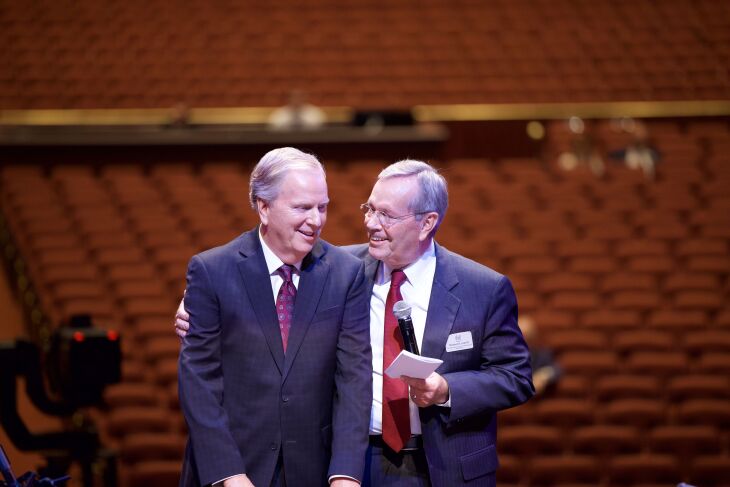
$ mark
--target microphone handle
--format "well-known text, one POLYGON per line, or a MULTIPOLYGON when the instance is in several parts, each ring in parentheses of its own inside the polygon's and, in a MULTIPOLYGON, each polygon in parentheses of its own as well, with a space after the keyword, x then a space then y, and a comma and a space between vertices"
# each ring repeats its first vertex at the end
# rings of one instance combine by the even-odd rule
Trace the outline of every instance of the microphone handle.
POLYGON ((420 355, 414 330, 412 321, 409 317, 402 319, 398 319, 399 328, 401 332, 403 339, 405 349, 413 354, 420 355))

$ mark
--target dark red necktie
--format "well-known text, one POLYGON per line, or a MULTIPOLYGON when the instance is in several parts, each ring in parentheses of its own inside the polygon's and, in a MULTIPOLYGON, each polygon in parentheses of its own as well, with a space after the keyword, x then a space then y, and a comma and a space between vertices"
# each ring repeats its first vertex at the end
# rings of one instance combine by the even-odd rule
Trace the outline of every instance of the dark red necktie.
POLYGON ((286 352, 287 344, 290 330, 297 290, 292 281, 292 274, 294 267, 290 265, 284 264, 278 270, 284 281, 280 287, 276 302, 276 306, 282 341, 284 352, 286 352))
POLYGON ((397 320, 392 311, 394 304, 402 299, 400 287, 406 279, 405 273, 401 270, 394 270, 391 275, 391 283, 385 306, 383 354, 383 383, 382 404, 382 433, 384 442, 395 452, 399 452, 411 436, 410 425, 408 390, 407 384, 398 378, 392 379, 384 373, 385 369, 390 365, 403 348, 402 336, 399 330, 397 320))

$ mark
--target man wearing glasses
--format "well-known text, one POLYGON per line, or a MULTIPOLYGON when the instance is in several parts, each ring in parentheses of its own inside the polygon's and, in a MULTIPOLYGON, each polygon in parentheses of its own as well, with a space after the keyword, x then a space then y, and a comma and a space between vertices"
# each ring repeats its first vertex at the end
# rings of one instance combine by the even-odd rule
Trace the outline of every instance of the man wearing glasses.
MULTIPOLYGON (((433 167, 421 161, 405 160, 391 165, 381 172, 367 202, 361 206, 369 239, 368 243, 344 248, 363 260, 371 289, 370 312, 370 330, 373 359, 373 398, 370 423, 370 443, 363 486, 494 486, 498 463, 496 449, 496 412, 523 403, 533 394, 528 349, 517 325, 517 306, 515 294, 509 280, 491 269, 453 253, 438 245, 433 240, 448 206, 447 182, 433 167), (426 379, 390 379, 383 371, 403 346, 391 308, 397 300, 405 300, 412 309, 411 316, 421 355, 442 359, 444 363, 426 379)), ((184 332, 184 309, 178 310, 178 333, 184 332)))

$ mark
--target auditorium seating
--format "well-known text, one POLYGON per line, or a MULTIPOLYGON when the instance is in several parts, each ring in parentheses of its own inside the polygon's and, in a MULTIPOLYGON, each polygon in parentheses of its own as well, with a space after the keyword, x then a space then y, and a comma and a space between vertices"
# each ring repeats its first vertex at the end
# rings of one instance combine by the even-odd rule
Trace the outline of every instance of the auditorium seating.
MULTIPOLYGON (((309 1, 304 9, 298 2, 286 1, 262 8, 255 3, 221 4, 194 3, 181 9, 163 2, 124 2, 110 9, 90 0, 80 2, 47 2, 31 6, 19 1, 5 6, 1 15, 0 50, 0 108, 116 108, 171 107, 181 102, 193 107, 275 106, 283 104, 292 88, 304 89, 316 105, 408 108, 416 104, 584 102, 634 100, 727 100, 730 89, 727 72, 729 16, 723 2, 704 1, 605 3, 542 0, 529 3, 498 1, 485 6, 473 0, 376 2, 309 1)), ((663 200, 672 205, 689 206, 692 197, 663 200)), ((617 200, 617 204, 633 206, 632 200, 617 200)))
MULTIPOLYGON (((520 311, 534 316, 546 345, 552 347, 565 375, 553 392, 500 414, 501 481, 510 486, 574 485, 643 486, 686 482, 709 487, 727 487, 730 449, 730 285, 727 185, 730 181, 725 150, 730 128, 708 123, 709 137, 702 122, 657 123, 669 136, 658 130, 657 148, 681 147, 660 163, 656 182, 614 163, 600 179, 582 168, 563 172, 549 156, 545 161, 460 159, 439 162, 450 182, 451 206, 437 240, 451 248, 509 275, 517 291, 520 311), (695 146, 714 157, 699 157, 695 146), (668 203, 675 188, 678 203, 668 203)), ((99 415, 104 442, 120 451, 123 486, 174 485, 186 431, 176 397, 176 360, 180 341, 173 335, 172 316, 184 289, 187 259, 198 250, 223 243, 254 224, 257 218, 246 202, 247 179, 252 160, 192 165, 184 162, 154 166, 103 164, 97 166, 3 165, 0 180, 0 202, 12 235, 21 250, 45 312, 56 324, 78 311, 92 314, 98 326, 120 329, 124 353, 123 382, 109 388, 99 415)), ((342 245, 362 240, 362 217, 356 205, 366 200, 369 184, 387 161, 326 161, 332 205, 324 237, 342 245)), ((550 140, 545 153, 558 154, 568 141, 550 140)))

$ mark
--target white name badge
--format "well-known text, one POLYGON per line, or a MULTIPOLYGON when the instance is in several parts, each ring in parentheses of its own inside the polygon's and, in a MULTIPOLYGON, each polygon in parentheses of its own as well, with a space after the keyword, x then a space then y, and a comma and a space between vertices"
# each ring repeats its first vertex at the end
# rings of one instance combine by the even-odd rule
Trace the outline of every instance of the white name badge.
POLYGON ((457 333, 449 335, 446 345, 446 351, 451 352, 468 349, 472 349, 473 347, 472 335, 470 331, 465 332, 457 333))

